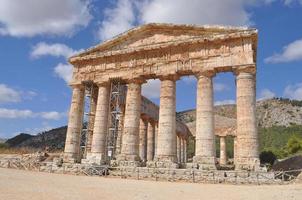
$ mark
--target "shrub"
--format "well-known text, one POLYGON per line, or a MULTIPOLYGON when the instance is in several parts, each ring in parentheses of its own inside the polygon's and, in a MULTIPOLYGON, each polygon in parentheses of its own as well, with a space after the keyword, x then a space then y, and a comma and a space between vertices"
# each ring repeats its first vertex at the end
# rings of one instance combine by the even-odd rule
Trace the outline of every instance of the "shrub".
POLYGON ((273 165, 275 161, 277 158, 275 154, 271 151, 264 151, 262 152, 261 152, 260 156, 260 160, 261 164, 268 164, 273 165))

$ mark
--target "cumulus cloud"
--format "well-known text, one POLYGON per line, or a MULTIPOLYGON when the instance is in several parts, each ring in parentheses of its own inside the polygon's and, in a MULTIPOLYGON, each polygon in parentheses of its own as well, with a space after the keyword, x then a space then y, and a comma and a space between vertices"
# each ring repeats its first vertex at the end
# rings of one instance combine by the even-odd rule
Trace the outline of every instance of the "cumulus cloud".
POLYGON ((71 48, 64 44, 58 43, 53 44, 49 44, 44 42, 40 42, 34 46, 31 53, 31 57, 35 58, 39 58, 43 56, 47 56, 62 57, 68 58, 75 54, 83 50, 81 50, 77 51, 71 48))
POLYGON ((142 95, 148 98, 154 98, 152 99, 159 98, 160 96, 160 80, 156 79, 154 80, 148 80, 148 82, 147 83, 142 85, 142 95))
POLYGON ((21 101, 21 97, 20 92, 17 91, 11 88, 4 84, 0 84, 0 104, 4 103, 19 102, 21 101))
POLYGON ((98 32, 100 40, 105 40, 125 31, 138 24, 155 22, 166 23, 175 23, 179 24, 183 23, 188 24, 212 24, 235 25, 247 25, 252 24, 251 15, 247 10, 250 6, 254 6, 262 4, 270 4, 274 0, 227 0, 223 1, 217 0, 191 0, 189 4, 187 0, 117 0, 115 4, 112 7, 105 9, 104 16, 104 20, 102 21, 98 32))
POLYGON ((297 83, 299 84, 289 85, 287 86, 284 91, 284 96, 288 98, 298 100, 302 100, 302 83, 297 83))
POLYGON ((43 34, 52 35, 72 35, 78 28, 87 26, 92 18, 90 13, 91 1, 89 0, 42 0, 28 0, 24 1, 16 0, 0 0, 0 34, 21 37, 23 36, 30 37, 43 34))
POLYGON ((216 106, 221 105, 225 105, 234 104, 237 102, 235 100, 229 99, 229 100, 215 101, 214 105, 216 106))
POLYGON ((260 94, 258 100, 262 100, 271 99, 275 97, 276 95, 275 93, 268 89, 264 89, 260 91, 260 94))
POLYGON ((0 108, 0 118, 5 119, 20 119, 37 118, 37 117, 40 118, 50 120, 58 120, 62 118, 65 114, 66 113, 60 113, 55 111, 45 112, 34 112, 30 110, 26 109, 27 110, 14 109, 0 108))
POLYGON ((72 65, 67 64, 59 63, 54 69, 55 74, 59 77, 63 79, 66 83, 69 83, 71 81, 72 77, 73 68, 72 65))
POLYGON ((115 6, 114 7, 105 9, 104 14, 104 19, 101 23, 101 25, 98 32, 99 37, 101 40, 105 40, 111 38, 111 37, 129 29, 132 27, 135 21, 135 17, 134 8, 135 5, 133 0, 118 0, 115 6))
POLYGON ((301 39, 293 42, 284 47, 282 53, 277 53, 265 59, 265 62, 268 63, 278 63, 295 61, 302 60, 302 39, 301 39))

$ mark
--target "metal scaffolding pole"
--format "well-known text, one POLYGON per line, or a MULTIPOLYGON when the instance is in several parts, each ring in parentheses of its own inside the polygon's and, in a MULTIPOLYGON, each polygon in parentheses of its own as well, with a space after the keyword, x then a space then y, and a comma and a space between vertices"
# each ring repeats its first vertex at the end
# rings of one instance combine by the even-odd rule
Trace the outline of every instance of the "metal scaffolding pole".
POLYGON ((111 83, 110 97, 109 116, 109 125, 107 137, 107 153, 108 159, 109 161, 113 159, 115 159, 116 154, 117 138, 120 131, 119 130, 121 129, 120 122, 122 115, 122 105, 124 105, 125 93, 125 86, 121 84, 122 83, 118 80, 113 80, 111 83))

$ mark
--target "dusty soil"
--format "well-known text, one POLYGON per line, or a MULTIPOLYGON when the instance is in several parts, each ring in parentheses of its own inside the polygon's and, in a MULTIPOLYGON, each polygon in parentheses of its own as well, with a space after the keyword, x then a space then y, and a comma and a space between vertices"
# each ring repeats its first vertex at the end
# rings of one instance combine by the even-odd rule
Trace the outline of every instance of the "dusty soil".
POLYGON ((259 199, 270 200, 287 200, 292 199, 301 200, 302 196, 302 184, 286 185, 260 186, 242 185, 226 185, 179 183, 143 181, 119 179, 65 175, 33 172, 9 169, 0 169, 0 199, 7 200, 85 200, 101 200, 143 200, 154 199, 158 200, 163 199, 184 200, 188 199, 193 200, 197 199, 226 200, 243 200, 255 200, 259 199))

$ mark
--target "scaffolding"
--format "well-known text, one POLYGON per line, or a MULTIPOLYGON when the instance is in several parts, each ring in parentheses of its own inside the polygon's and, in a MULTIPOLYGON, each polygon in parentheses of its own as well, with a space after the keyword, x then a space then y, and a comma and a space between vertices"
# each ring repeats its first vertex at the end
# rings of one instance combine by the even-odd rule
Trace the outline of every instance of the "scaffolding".
POLYGON ((108 128, 107 141, 107 156, 109 163, 111 159, 115 159, 116 153, 117 139, 119 132, 120 128, 119 124, 122 116, 122 105, 124 105, 125 97, 125 85, 122 85, 120 81, 118 80, 113 80, 111 83, 110 93, 109 120, 108 118, 109 124, 108 128))
POLYGON ((92 107, 92 101, 95 101, 96 89, 95 85, 91 82, 86 82, 85 84, 84 82, 85 88, 84 108, 83 123, 81 134, 80 146, 81 154, 81 158, 86 158, 87 152, 90 151, 91 145, 92 134, 94 121, 92 118, 94 116, 94 112, 95 112, 92 107))

